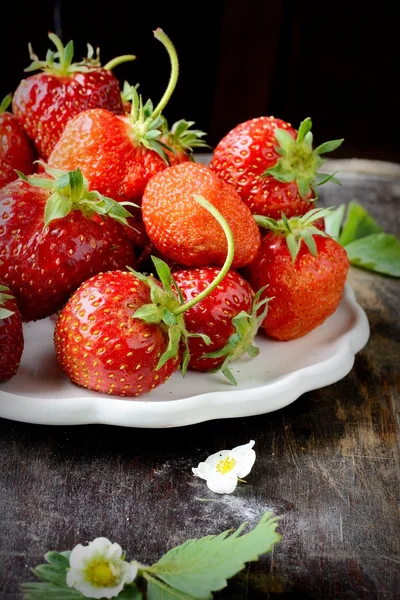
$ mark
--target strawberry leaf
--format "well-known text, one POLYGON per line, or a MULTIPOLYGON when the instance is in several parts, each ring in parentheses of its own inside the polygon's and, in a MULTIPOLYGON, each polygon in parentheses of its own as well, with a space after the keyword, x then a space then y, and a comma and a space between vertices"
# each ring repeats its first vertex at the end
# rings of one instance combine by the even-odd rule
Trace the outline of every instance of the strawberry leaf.
POLYGON ((393 235, 384 233, 375 233, 353 241, 345 246, 351 264, 381 273, 395 277, 400 277, 400 239, 393 235))
POLYGON ((347 210, 347 214, 342 231, 339 237, 339 243, 344 246, 360 238, 376 233, 381 233, 383 230, 361 205, 353 201, 349 203, 347 210))
POLYGON ((280 540, 280 535, 276 532, 277 518, 271 517, 271 513, 266 513, 261 518, 256 527, 248 533, 241 535, 246 524, 241 525, 236 531, 226 531, 218 535, 209 535, 199 539, 188 540, 181 545, 167 552, 157 563, 145 570, 151 576, 155 576, 173 588, 198 600, 207 600, 212 598, 212 592, 223 589, 227 584, 227 579, 233 576, 243 569, 246 562, 257 560, 260 555, 270 551, 275 543, 280 540))
POLYGON ((344 139, 336 139, 338 140, 334 140, 326 142, 317 147, 314 151, 315 153, 319 155, 331 152, 337 149, 343 143, 344 139))
POLYGON ((170 327, 168 331, 169 341, 166 351, 161 356, 157 365, 156 370, 158 370, 170 359, 174 357, 178 354, 179 350, 179 345, 181 338, 182 332, 181 328, 177 325, 170 327))

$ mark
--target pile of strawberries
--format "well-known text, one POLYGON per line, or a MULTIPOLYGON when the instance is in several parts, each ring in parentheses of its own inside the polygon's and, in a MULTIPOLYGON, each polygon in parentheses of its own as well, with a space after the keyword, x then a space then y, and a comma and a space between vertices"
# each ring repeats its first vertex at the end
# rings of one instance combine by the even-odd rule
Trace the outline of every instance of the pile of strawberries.
POLYGON ((291 340, 307 334, 333 313, 341 300, 349 264, 345 250, 324 232, 323 218, 327 211, 315 208, 316 188, 333 177, 320 172, 324 154, 337 148, 343 140, 330 141, 314 149, 310 118, 304 120, 297 131, 289 124, 273 117, 258 117, 237 126, 217 144, 209 167, 193 161, 193 149, 206 146, 203 132, 192 128, 195 123, 180 120, 170 128, 163 114, 178 79, 178 62, 174 46, 160 28, 153 33, 165 47, 171 60, 171 75, 166 91, 157 106, 142 100, 137 87, 125 83, 123 91, 111 69, 132 56, 120 57, 103 66, 89 45, 88 58, 73 64, 73 42, 64 47, 56 35, 48 34, 55 47, 42 62, 30 51, 33 63, 27 70, 41 71, 22 80, 12 97, 12 112, 6 112, 12 96, 5 98, 0 109, 0 382, 15 375, 23 350, 22 322, 56 316, 54 344, 60 366, 75 384, 94 390, 122 396, 138 396, 163 383, 175 370, 220 371, 233 383, 237 383, 228 365, 246 353, 251 357, 259 353, 253 342, 258 332, 278 340, 291 340))

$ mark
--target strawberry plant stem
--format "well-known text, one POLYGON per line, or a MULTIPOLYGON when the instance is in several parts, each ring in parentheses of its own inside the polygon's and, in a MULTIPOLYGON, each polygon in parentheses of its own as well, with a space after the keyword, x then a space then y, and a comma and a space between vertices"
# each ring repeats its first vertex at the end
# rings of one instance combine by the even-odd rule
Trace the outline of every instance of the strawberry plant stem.
POLYGON ((166 90, 160 101, 154 110, 151 116, 153 119, 159 115, 165 107, 169 100, 176 86, 179 72, 179 65, 176 50, 171 41, 161 28, 159 28, 154 31, 154 37, 162 43, 168 52, 171 64, 171 72, 169 82, 166 90))
POLYGON ((181 314, 195 305, 200 302, 212 292, 224 278, 229 270, 233 259, 235 250, 233 236, 230 228, 226 220, 210 202, 200 195, 194 196, 195 201, 208 210, 218 222, 221 226, 225 234, 227 240, 228 250, 224 264, 217 276, 210 285, 194 298, 173 311, 176 316, 181 314))
POLYGON ((115 58, 109 61, 104 67, 104 69, 108 70, 112 70, 113 69, 117 66, 126 62, 132 61, 136 59, 136 55, 122 55, 120 56, 115 58))

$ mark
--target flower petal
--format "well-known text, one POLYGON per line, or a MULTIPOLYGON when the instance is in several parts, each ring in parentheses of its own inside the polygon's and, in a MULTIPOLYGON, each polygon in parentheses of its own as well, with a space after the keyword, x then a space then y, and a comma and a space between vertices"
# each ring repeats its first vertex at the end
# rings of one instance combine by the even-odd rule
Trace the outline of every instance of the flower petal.
POLYGON ((241 478, 249 474, 254 464, 256 457, 255 451, 252 448, 255 443, 253 439, 249 443, 235 448, 230 453, 237 462, 237 476, 241 478))
POLYGON ((235 489, 237 485, 237 472, 235 468, 226 474, 223 474, 215 470, 212 471, 207 481, 207 485, 212 492, 219 493, 232 493, 235 489))
POLYGON ((192 471, 194 475, 201 478, 206 480, 208 477, 210 473, 211 469, 210 465, 205 462, 200 462, 197 468, 192 467, 192 471))
POLYGON ((111 598, 117 597, 124 587, 124 583, 120 583, 118 586, 112 587, 96 587, 91 585, 90 583, 83 579, 80 579, 73 587, 80 592, 87 598, 93 598, 97 599, 104 598, 110 599, 111 598))

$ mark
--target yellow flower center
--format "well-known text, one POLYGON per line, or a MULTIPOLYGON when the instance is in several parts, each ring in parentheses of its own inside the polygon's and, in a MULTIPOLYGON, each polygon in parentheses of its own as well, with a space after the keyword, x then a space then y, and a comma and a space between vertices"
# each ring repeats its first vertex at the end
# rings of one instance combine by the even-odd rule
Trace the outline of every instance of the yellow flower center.
POLYGON ((229 456, 223 459, 222 459, 217 463, 216 468, 217 472, 221 473, 222 474, 226 474, 230 472, 234 467, 237 461, 233 458, 229 456))
POLYGON ((90 563, 86 570, 86 576, 89 581, 93 586, 102 587, 107 587, 116 585, 117 581, 116 572, 115 566, 104 560, 95 560, 90 563))

